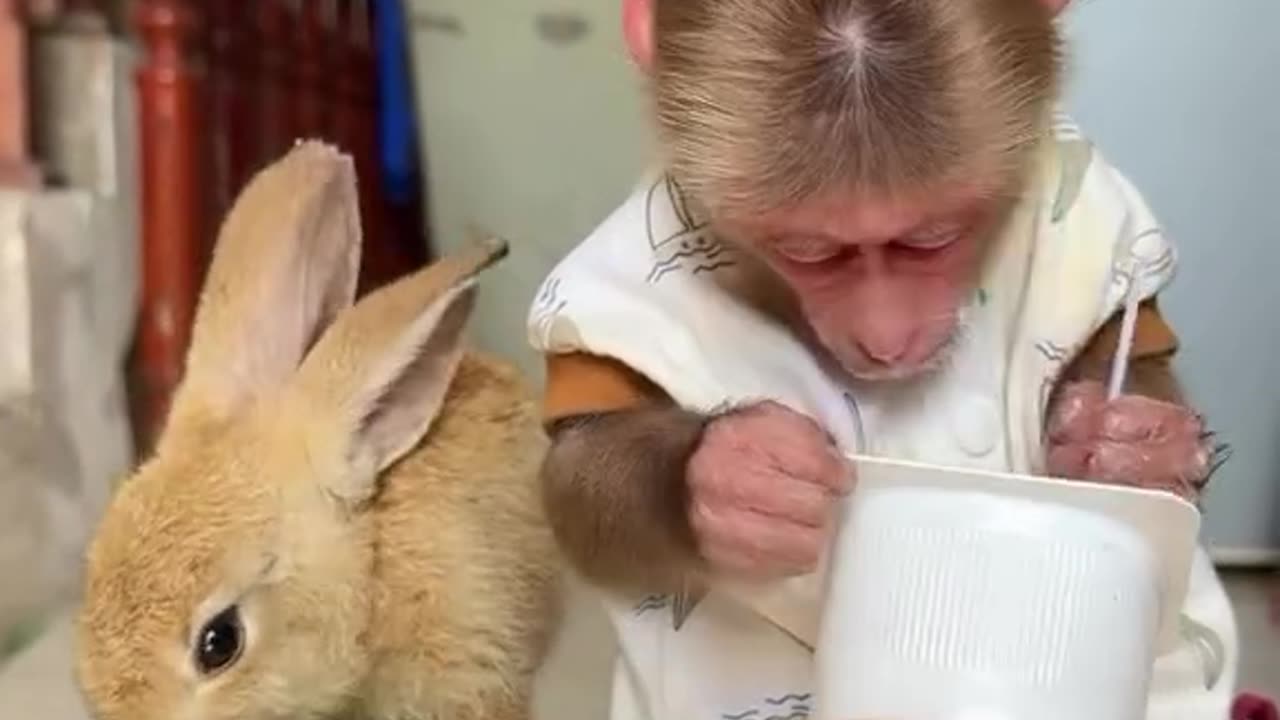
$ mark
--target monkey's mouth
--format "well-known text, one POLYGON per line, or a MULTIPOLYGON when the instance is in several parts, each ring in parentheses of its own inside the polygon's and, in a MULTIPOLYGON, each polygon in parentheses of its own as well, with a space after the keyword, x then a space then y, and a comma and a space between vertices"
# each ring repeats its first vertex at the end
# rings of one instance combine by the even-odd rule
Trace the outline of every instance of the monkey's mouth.
POLYGON ((907 362, 883 363, 872 359, 855 347, 842 352, 829 350, 846 373, 857 381, 872 383, 899 383, 924 379, 941 371, 948 366, 964 337, 964 323, 956 322, 942 338, 934 343, 921 359, 907 362))
POLYGON ((855 366, 851 363, 843 363, 845 370, 857 380, 865 382, 884 383, 904 382, 919 379, 936 373, 945 363, 938 359, 936 355, 922 362, 907 365, 903 364, 887 365, 871 363, 863 366, 855 366))

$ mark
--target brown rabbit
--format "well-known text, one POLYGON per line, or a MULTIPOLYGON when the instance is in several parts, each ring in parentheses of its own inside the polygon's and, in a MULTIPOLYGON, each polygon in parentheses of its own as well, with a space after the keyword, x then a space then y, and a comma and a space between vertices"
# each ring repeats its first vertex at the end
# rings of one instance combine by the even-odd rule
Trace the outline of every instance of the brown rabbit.
POLYGON ((545 441, 529 391, 510 367, 463 351, 462 335, 476 296, 474 276, 506 253, 502 242, 479 244, 366 297, 353 307, 361 235, 351 161, 326 145, 305 141, 252 180, 237 200, 222 228, 198 310, 186 372, 153 457, 119 488, 91 546, 79 633, 77 678, 95 715, 104 720, 255 720, 323 717, 397 719, 528 718, 532 683, 559 617, 559 563, 541 509, 536 479, 545 441))

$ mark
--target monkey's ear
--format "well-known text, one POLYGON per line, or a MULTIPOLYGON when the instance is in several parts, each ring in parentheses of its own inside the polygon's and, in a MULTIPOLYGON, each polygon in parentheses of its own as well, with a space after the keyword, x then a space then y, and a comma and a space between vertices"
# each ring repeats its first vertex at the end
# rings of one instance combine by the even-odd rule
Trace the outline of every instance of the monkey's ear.
POLYGON ((1059 14, 1070 4, 1071 0, 1040 0, 1055 16, 1059 14))
POLYGON ((624 35, 630 55, 637 64, 644 72, 648 72, 652 66, 654 45, 653 34, 653 0, 622 0, 622 19, 624 35))

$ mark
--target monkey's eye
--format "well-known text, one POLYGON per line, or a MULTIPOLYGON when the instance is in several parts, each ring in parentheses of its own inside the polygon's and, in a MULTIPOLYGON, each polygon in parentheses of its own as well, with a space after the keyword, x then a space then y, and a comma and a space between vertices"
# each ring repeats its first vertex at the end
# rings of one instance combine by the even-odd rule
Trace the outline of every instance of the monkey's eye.
POLYGON ((829 261, 845 253, 846 247, 838 243, 820 238, 792 238, 777 242, 773 249, 776 253, 791 262, 802 264, 817 264, 829 261))
POLYGON ((953 225, 941 225, 924 230, 897 241, 896 244, 909 249, 924 251, 939 250, 949 246, 961 237, 963 233, 962 229, 953 225))
POLYGON ((238 607, 233 605, 224 610, 206 622, 195 638, 194 659, 197 670, 204 676, 214 675, 233 665, 242 655, 244 643, 244 630, 238 607))

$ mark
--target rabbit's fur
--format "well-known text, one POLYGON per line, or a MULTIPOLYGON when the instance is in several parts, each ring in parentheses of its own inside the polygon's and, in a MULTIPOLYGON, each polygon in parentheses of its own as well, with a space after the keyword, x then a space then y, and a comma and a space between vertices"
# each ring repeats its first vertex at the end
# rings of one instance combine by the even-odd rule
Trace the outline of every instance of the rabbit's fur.
POLYGON ((95 716, 104 720, 262 720, 291 718, 463 719, 528 717, 532 682, 559 618, 559 562, 541 510, 536 480, 546 441, 529 391, 511 367, 462 351, 462 332, 474 301, 474 276, 506 251, 502 243, 479 244, 366 297, 352 308, 359 251, 359 221, 350 159, 319 143, 305 141, 254 178, 238 198, 222 229, 198 311, 186 371, 153 457, 119 488, 89 550, 86 594, 80 618, 77 676, 95 716), (200 672, 194 649, 210 619, 234 605, 245 636, 239 659, 217 673, 200 672))

